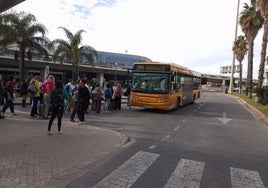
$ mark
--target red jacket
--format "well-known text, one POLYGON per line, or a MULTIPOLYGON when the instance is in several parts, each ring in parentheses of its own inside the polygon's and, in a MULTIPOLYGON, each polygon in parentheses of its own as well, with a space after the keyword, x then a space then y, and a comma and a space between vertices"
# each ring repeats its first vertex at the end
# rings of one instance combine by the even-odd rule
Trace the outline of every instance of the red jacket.
POLYGON ((47 79, 41 84, 40 89, 42 92, 42 93, 46 94, 44 93, 49 94, 50 94, 55 87, 55 85, 54 81, 50 79, 47 79))

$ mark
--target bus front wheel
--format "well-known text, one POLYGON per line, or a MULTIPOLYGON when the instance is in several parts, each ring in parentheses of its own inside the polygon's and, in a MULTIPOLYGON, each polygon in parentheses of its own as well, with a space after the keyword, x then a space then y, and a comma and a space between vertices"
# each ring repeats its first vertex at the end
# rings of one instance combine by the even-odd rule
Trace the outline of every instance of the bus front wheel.
POLYGON ((181 101, 179 97, 177 100, 177 104, 176 109, 178 109, 181 105, 181 101))
POLYGON ((193 104, 195 101, 195 97, 196 99, 195 95, 196 94, 194 94, 192 102, 193 104))

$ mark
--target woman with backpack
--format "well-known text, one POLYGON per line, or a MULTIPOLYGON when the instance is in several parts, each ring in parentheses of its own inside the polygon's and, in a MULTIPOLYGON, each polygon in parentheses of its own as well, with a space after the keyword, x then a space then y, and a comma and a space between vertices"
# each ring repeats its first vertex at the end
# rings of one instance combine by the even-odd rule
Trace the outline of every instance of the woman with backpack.
POLYGON ((104 91, 104 111, 109 111, 110 109, 110 105, 113 93, 110 83, 106 83, 106 87, 104 91))
POLYGON ((58 133, 61 134, 62 132, 61 126, 62 122, 62 119, 65 103, 64 99, 68 101, 69 99, 67 92, 63 87, 63 83, 61 81, 57 81, 55 85, 55 89, 51 92, 50 96, 51 108, 51 114, 48 125, 48 134, 51 135, 51 128, 54 120, 57 116, 58 122, 57 121, 58 127, 58 133))
POLYGON ((38 102, 40 99, 40 92, 41 94, 40 87, 40 82, 39 84, 40 77, 41 76, 37 75, 33 78, 32 78, 29 84, 29 88, 32 84, 35 89, 36 90, 34 94, 33 92, 31 95, 32 101, 32 106, 30 116, 34 118, 38 116, 36 115, 41 115, 38 112, 38 102))

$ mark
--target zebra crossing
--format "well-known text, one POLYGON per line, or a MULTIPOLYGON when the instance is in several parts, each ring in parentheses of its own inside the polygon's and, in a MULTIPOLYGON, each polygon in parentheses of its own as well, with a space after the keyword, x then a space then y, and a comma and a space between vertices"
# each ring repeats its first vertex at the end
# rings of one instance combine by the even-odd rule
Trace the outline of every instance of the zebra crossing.
MULTIPOLYGON (((160 154, 149 152, 143 151, 139 151, 111 173, 104 178, 93 187, 96 188, 100 188, 104 187, 115 188, 126 188, 131 187, 135 183, 138 178, 142 176, 145 171, 160 157, 160 154)), ((205 162, 190 160, 182 158, 178 163, 175 169, 171 174, 169 178, 164 187, 167 188, 181 187, 184 188, 199 188, 202 178, 203 173, 205 166, 205 162)), ((264 184, 258 172, 256 171, 251 171, 246 169, 242 169, 231 167, 230 166, 231 186, 233 188, 265 188, 264 184)))

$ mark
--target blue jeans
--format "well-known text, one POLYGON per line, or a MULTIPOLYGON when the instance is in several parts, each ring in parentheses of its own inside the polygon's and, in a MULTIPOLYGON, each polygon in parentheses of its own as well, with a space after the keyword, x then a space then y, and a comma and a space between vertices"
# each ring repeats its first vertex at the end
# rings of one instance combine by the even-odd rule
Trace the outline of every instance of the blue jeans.
POLYGON ((29 115, 33 116, 39 113, 37 113, 37 108, 39 97, 33 97, 32 100, 32 105, 31 114, 29 115))

